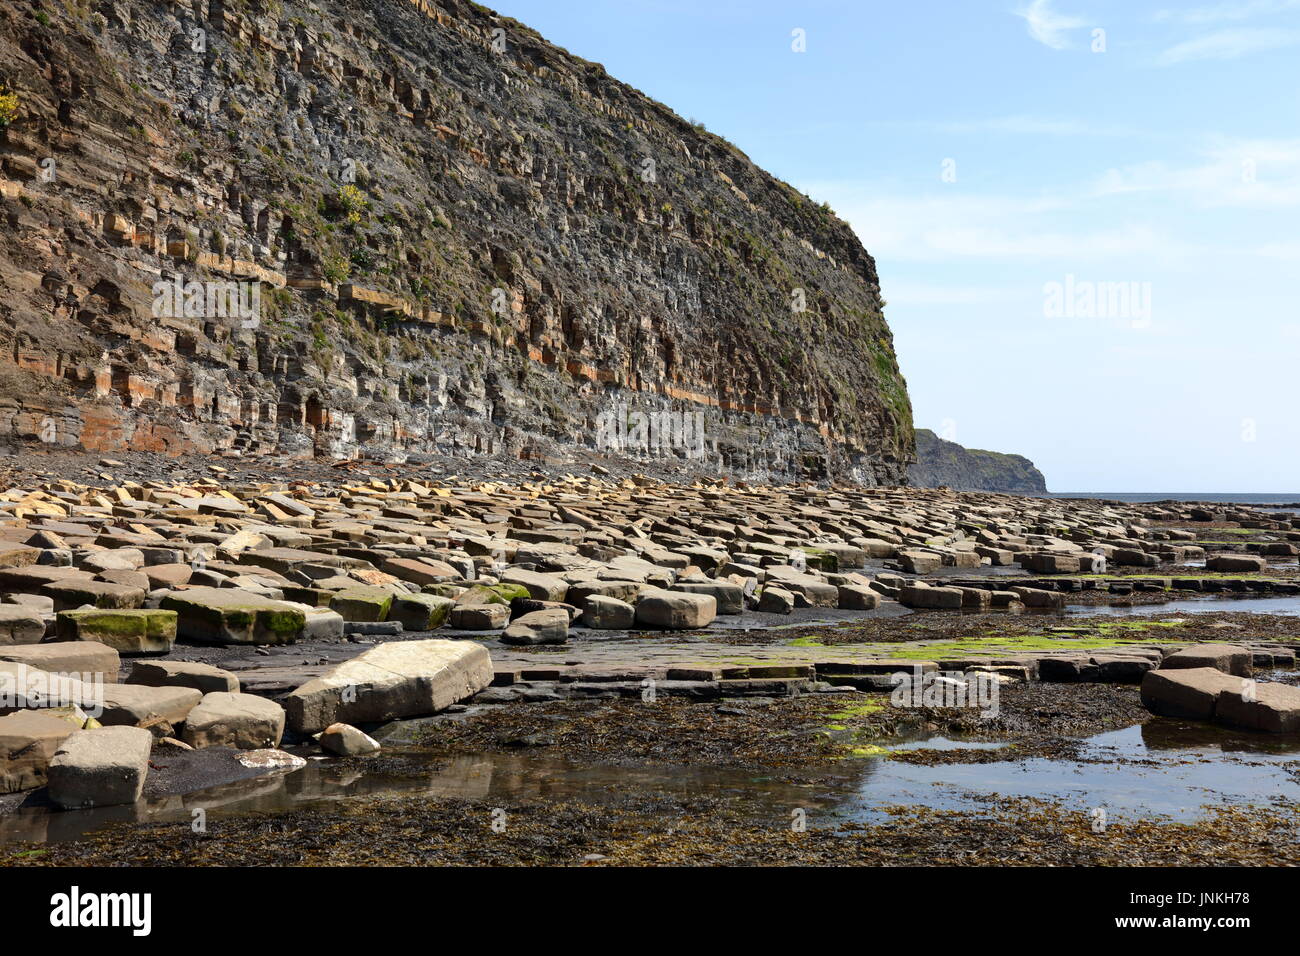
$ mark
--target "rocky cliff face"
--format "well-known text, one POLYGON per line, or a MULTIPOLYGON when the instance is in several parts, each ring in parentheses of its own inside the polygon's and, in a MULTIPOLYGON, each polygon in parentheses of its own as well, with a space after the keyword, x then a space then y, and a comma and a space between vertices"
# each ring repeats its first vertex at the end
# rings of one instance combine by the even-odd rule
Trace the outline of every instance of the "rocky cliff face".
POLYGON ((900 483, 912 454, 911 409, 883 315, 875 264, 843 221, 754 165, 735 148, 513 21, 461 0, 337 2, 88 0, 54 4, 18 0, 0 9, 0 82, 14 102, 0 129, 0 438, 103 450, 287 452, 348 457, 494 453, 555 460, 595 454, 601 416, 644 410, 702 413, 709 467, 744 474, 900 483))
POLYGON ((1021 456, 968 448, 940 438, 930 430, 918 428, 915 432, 917 461, 909 467, 909 482, 914 486, 932 488, 945 485, 959 491, 981 491, 1037 494, 1047 492, 1044 476, 1031 461, 1021 456))

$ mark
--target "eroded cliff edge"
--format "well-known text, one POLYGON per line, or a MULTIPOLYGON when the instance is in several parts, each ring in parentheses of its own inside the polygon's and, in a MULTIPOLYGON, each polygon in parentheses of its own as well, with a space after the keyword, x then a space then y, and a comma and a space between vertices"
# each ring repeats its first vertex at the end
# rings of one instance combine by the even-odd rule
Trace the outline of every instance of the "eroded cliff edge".
POLYGON ((342 3, 94 1, 61 5, 11 1, 0 12, 0 82, 18 101, 0 142, 0 203, 0 439, 105 449, 389 456, 427 452, 569 459, 594 447, 598 417, 612 406, 704 411, 710 459, 733 473, 901 484, 913 450, 910 404, 884 317, 875 265, 849 228, 828 210, 754 166, 739 150, 513 21, 461 0, 342 3), (222 317, 157 315, 156 282, 258 282, 262 306, 256 327, 222 317))

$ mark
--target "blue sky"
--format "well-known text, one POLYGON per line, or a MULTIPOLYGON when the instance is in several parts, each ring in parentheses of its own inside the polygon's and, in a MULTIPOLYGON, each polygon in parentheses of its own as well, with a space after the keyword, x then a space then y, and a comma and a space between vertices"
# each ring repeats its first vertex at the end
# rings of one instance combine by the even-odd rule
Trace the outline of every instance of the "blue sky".
POLYGON ((1300 89, 1300 0, 945 0, 592 0, 495 0, 493 7, 734 142, 761 166, 835 209, 874 255, 917 422, 966 445, 1025 454, 1040 465, 1053 491, 1300 492, 1300 89), (794 30, 803 30, 806 52, 792 50, 794 30))

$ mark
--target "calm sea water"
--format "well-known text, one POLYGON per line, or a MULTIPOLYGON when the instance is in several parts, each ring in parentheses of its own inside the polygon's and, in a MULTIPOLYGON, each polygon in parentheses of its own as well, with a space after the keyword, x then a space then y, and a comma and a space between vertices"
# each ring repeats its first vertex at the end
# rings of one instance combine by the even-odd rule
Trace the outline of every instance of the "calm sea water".
POLYGON ((1132 493, 1110 492, 1049 492, 1047 497, 1058 498, 1080 498, 1103 499, 1137 503, 1163 501, 1231 503, 1262 506, 1275 505, 1294 505, 1300 502, 1300 492, 1275 494, 1233 493, 1132 493))

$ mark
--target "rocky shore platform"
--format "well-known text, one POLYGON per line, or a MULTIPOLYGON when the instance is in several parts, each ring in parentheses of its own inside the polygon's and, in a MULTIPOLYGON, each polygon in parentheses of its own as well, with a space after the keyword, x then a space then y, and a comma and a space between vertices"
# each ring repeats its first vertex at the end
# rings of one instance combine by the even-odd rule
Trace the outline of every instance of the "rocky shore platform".
MULTIPOLYGON (((93 459, 66 454, 8 461, 0 498, 0 837, 3 862, 369 862, 364 851, 333 846, 326 834, 362 825, 379 853, 418 817, 430 844, 396 853, 407 862, 900 862, 944 850, 915 832, 966 831, 969 822, 941 808, 910 806, 892 823, 853 821, 849 841, 770 832, 774 811, 882 756, 899 765, 977 764, 1016 757, 1090 762, 1087 738, 1136 726, 1158 737, 1169 724, 1251 740, 1300 740, 1300 693, 1294 671, 1300 616, 1276 603, 1300 602, 1300 520, 1285 511, 1177 503, 1135 504, 902 488, 771 486, 709 479, 676 484, 598 464, 575 471, 522 467, 496 480, 464 462, 350 463, 93 459), (622 784, 656 768, 779 778, 783 791, 736 784, 742 795, 694 824, 686 856, 657 842, 669 821, 718 797, 678 793, 672 811, 657 814, 655 789, 622 784), (449 833, 461 816, 487 814, 485 801, 535 831, 529 844, 471 845, 449 833), (464 781, 431 797, 458 761, 496 766, 499 780, 547 777, 554 786, 477 793, 464 781), (221 818, 223 841, 187 829, 196 808, 221 806, 226 787, 236 809, 271 806, 275 823, 237 811, 221 818), (910 849, 879 860, 881 832, 910 849), (281 838, 297 831, 316 833, 307 851, 281 838), (942 734, 962 746, 906 746, 942 734), (563 837, 560 829, 582 819, 586 837, 563 837), (621 790, 618 800, 590 800, 590 790, 621 790), (581 770, 590 786, 560 785, 581 770), (98 812, 104 827, 71 823, 98 812)), ((1175 824, 1135 821, 1133 845, 1056 847, 1052 862, 1221 862, 1234 858, 1230 844, 1198 857, 1242 813, 1273 834, 1295 827, 1276 807, 1236 806, 1179 825, 1185 838, 1158 847, 1138 830, 1175 824)), ((967 862, 1017 862, 1015 843, 985 854, 991 835, 974 844, 967 862)), ((1008 821, 1065 813, 1004 801, 1008 821)))

